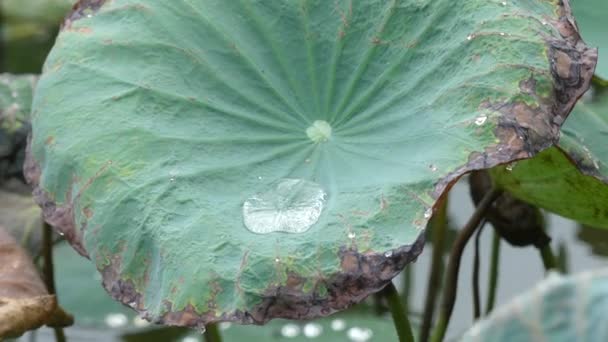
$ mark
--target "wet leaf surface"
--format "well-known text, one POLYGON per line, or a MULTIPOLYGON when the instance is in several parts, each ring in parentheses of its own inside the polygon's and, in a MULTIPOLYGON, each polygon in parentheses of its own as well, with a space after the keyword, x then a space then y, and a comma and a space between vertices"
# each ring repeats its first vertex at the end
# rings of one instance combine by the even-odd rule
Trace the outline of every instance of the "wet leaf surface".
POLYGON ((515 298, 507 304, 496 309, 489 317, 477 322, 463 337, 461 341, 521 341, 536 340, 559 341, 604 341, 608 339, 608 334, 605 323, 605 318, 608 313, 608 269, 593 270, 571 276, 562 276, 555 273, 550 274, 547 279, 538 284, 535 288, 515 298))
POLYGON ((301 3, 285 1, 176 2, 129 0, 122 1, 82 0, 67 19, 47 62, 34 100, 33 139, 26 172, 47 220, 53 223, 81 254, 89 256, 102 274, 104 286, 112 296, 160 324, 200 326, 217 321, 262 324, 273 318, 313 318, 342 310, 381 288, 422 251, 424 228, 443 192, 465 172, 528 157, 551 145, 576 98, 587 88, 596 57, 579 39, 566 8, 547 1, 510 2, 469 0, 463 5, 448 1, 313 1, 301 3))

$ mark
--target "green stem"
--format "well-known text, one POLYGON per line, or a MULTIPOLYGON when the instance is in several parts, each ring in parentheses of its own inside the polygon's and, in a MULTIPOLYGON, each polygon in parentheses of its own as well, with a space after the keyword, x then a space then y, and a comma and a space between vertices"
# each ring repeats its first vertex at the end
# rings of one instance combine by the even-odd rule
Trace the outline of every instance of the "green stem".
POLYGON ((221 342, 222 340, 217 324, 211 324, 207 326, 206 325, 206 329, 204 333, 204 337, 206 342, 221 342))
POLYGON ((479 319, 481 315, 480 284, 479 275, 480 261, 479 252, 480 246, 480 237, 482 232, 485 225, 485 220, 483 220, 480 225, 480 227, 477 231, 475 238, 474 251, 473 269, 472 278, 472 287, 474 319, 475 320, 479 319))
POLYGON ((477 229, 484 217, 486 211, 500 195, 502 191, 496 188, 493 188, 485 194, 467 223, 459 233, 453 245, 451 250, 447 268, 443 299, 439 313, 439 317, 437 326, 433 333, 432 342, 438 342, 442 341, 445 335, 451 316, 453 310, 457 292, 458 276, 462 255, 467 243, 477 229))
POLYGON ((410 323, 406 312, 403 306, 399 295, 394 285, 391 281, 381 292, 385 296, 393 319, 393 323, 396 329, 399 338, 399 342, 414 342, 414 339, 410 323))
POLYGON ((568 251, 566 245, 562 242, 560 242, 558 249, 558 253, 557 258, 558 262, 558 266, 561 273, 566 274, 568 273, 568 251))
POLYGON ((447 229, 447 198, 439 204, 438 210, 429 223, 429 227, 432 233, 431 238, 433 247, 432 252, 431 270, 429 274, 428 285, 422 322, 420 330, 420 341, 424 342, 428 341, 429 337, 438 295, 441 288, 442 273, 444 268, 443 255, 445 248, 445 240, 447 229))
POLYGON ((401 297, 403 307, 409 312, 409 298, 413 285, 413 281, 412 283, 414 269, 413 268, 413 264, 409 264, 411 265, 406 266, 403 272, 403 285, 401 297))
POLYGON ((544 267, 546 271, 558 269, 557 264, 556 258, 551 248, 550 244, 543 245, 545 246, 539 248, 539 252, 540 252, 544 267))
MULTIPOLYGON (((43 231, 42 251, 43 259, 43 269, 44 281, 49 294, 54 295, 56 294, 56 291, 54 277, 53 250, 52 227, 48 223, 44 222, 42 227, 43 231)), ((66 342, 66 337, 63 328, 59 327, 54 327, 55 340, 58 342, 66 342)))
POLYGON ((490 266, 488 282, 488 295, 486 305, 486 314, 489 314, 493 309, 495 301, 497 291, 498 277, 498 273, 500 254, 500 236, 494 229, 493 234, 492 248, 491 255, 490 266))

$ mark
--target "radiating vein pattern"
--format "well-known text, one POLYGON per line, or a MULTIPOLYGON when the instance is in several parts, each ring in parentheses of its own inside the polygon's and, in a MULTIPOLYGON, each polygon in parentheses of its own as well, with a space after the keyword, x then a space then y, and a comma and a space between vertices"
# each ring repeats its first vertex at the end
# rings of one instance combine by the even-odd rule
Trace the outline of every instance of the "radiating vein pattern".
POLYGON ((333 313, 379 289, 420 253, 423 232, 436 201, 449 184, 467 171, 528 156, 555 137, 531 140, 541 124, 551 126, 553 119, 555 77, 551 67, 549 39, 569 47, 554 25, 561 10, 558 1, 432 0, 117 0, 105 2, 89 16, 70 16, 48 59, 34 101, 31 177, 50 220, 58 224, 71 223, 71 238, 95 263, 104 276, 104 285, 113 296, 155 320, 176 325, 198 326, 221 320, 260 324, 274 317, 305 318, 333 313))

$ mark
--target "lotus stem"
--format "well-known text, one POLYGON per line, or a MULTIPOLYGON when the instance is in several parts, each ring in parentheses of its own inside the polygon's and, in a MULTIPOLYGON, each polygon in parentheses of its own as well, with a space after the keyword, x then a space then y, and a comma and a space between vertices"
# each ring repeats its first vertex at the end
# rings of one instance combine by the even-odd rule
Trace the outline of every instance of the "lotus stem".
POLYGON ((383 296, 386 298, 393 319, 393 323, 396 329, 399 340, 399 342, 414 342, 413 332, 405 309, 402 304, 400 297, 396 288, 391 281, 382 291, 383 296))
POLYGON ((488 295, 486 305, 486 315, 490 313, 493 309, 495 301, 497 291, 498 277, 498 273, 500 254, 500 236, 494 229, 493 234, 492 247, 490 265, 488 283, 488 295))
POLYGON ((462 254, 467 243, 480 225, 485 215, 485 212, 500 195, 503 192, 497 188, 493 188, 485 194, 467 223, 459 233, 453 245, 448 262, 443 298, 439 313, 439 317, 437 325, 432 337, 432 341, 437 342, 442 341, 445 335, 451 316, 456 298, 457 290, 458 276, 462 254))
POLYGON ((562 242, 560 242, 558 249, 557 262, 558 260, 558 267, 561 273, 566 274, 568 273, 568 251, 566 245, 562 242))
POLYGON ((443 259, 443 254, 445 247, 445 239, 447 231, 447 197, 439 205, 438 210, 432 218, 429 223, 432 233, 431 240, 433 244, 431 267, 431 271, 429 275, 428 284, 428 289, 426 297, 422 323, 420 330, 419 340, 422 342, 428 341, 429 337, 438 295, 441 287, 442 273, 444 268, 443 259))
POLYGON ((406 266, 403 272, 403 284, 401 296, 402 302, 403 307, 408 311, 409 311, 409 298, 413 285, 412 278, 413 280, 413 275, 412 273, 414 272, 413 265, 406 266))
MULTIPOLYGON (((56 291, 54 277, 53 250, 52 227, 47 223, 43 219, 43 223, 42 227, 43 233, 42 249, 43 261, 43 272, 44 282, 50 295, 55 295, 56 291)), ((66 337, 63 328, 59 326, 53 327, 56 342, 66 342, 66 337)))
POLYGON ((556 258, 553 252, 549 243, 547 243, 547 244, 543 246, 538 248, 540 252, 544 267, 546 271, 558 269, 557 262, 556 258))
POLYGON ((206 329, 204 333, 204 338, 206 342, 221 342, 222 340, 217 324, 211 324, 207 326, 206 325, 206 329))
POLYGON ((481 224, 479 229, 477 230, 475 238, 473 267, 472 282, 473 302, 474 320, 480 319, 481 313, 480 290, 479 270, 480 266, 479 248, 480 250, 480 237, 486 222, 483 220, 481 224))

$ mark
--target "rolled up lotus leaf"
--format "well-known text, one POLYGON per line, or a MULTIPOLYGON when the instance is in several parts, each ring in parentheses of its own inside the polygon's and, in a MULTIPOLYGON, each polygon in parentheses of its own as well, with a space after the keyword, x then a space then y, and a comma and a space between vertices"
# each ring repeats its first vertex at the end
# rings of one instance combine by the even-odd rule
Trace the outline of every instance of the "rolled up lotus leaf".
POLYGON ((33 139, 25 171, 48 220, 59 229, 79 252, 94 261, 110 294, 157 323, 198 327, 218 321, 262 324, 275 317, 303 319, 327 315, 356 303, 381 288, 422 251, 424 228, 439 197, 464 173, 531 156, 555 142, 561 125, 579 96, 588 88, 597 53, 584 45, 576 31, 567 1, 409 0, 214 1, 81 0, 67 18, 47 61, 33 102, 33 139))
POLYGON ((608 269, 604 269, 589 271, 571 276, 563 276, 556 273, 552 273, 534 288, 515 298, 505 305, 498 308, 487 317, 479 321, 467 331, 461 341, 465 342, 482 341, 486 342, 529 341, 537 340, 552 341, 608 341, 608 331, 606 327, 605 318, 608 313, 608 269))

